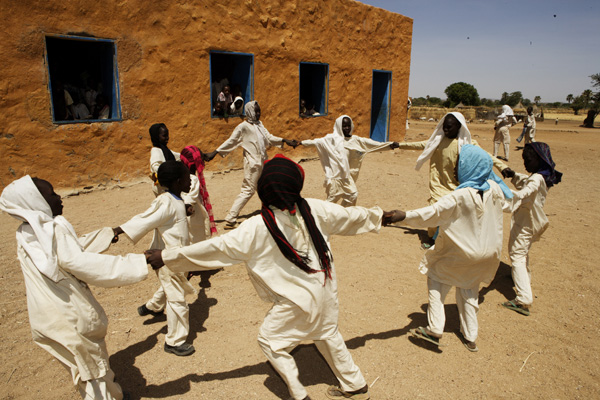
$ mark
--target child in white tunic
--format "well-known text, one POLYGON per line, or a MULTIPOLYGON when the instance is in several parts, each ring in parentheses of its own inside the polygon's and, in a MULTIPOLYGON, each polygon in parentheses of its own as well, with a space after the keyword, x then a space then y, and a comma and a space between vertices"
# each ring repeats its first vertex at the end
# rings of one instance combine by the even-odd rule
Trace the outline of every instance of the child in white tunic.
POLYGON ((494 128, 495 132, 494 139, 494 157, 497 157, 499 147, 502 142, 504 149, 505 156, 503 160, 508 161, 509 157, 510 137, 510 127, 518 122, 515 117, 512 109, 507 105, 502 105, 502 112, 497 118, 494 128))
POLYGON ((166 190, 159 184, 158 185, 157 176, 158 169, 163 162, 170 160, 180 160, 180 154, 172 151, 167 146, 169 139, 169 131, 164 123, 158 123, 152 125, 149 130, 151 140, 153 147, 151 148, 150 165, 151 174, 150 176, 154 183, 153 189, 153 193, 157 196, 166 190))
POLYGON ((149 252, 149 260, 155 268, 165 264, 173 271, 212 269, 231 266, 244 262, 251 280, 261 298, 273 304, 259 331, 259 344, 270 362, 287 383, 292 399, 308 399, 307 391, 299 381, 297 365, 290 353, 302 340, 313 340, 339 381, 340 387, 329 387, 327 397, 334 399, 351 398, 364 400, 369 398, 366 382, 359 368, 355 365, 338 329, 338 306, 336 273, 330 250, 329 238, 333 235, 350 235, 379 230, 383 213, 380 208, 343 207, 329 202, 312 199, 305 200, 300 195, 304 178, 301 166, 282 156, 277 156, 266 163, 257 188, 263 204, 261 214, 244 221, 238 228, 226 234, 187 247, 149 252))
POLYGON ((426 252, 420 265, 420 271, 428 276, 429 304, 427 312, 428 326, 410 330, 413 335, 438 345, 443 333, 445 323, 444 300, 452 286, 456 286, 456 299, 460 320, 460 328, 465 346, 471 351, 479 351, 475 343, 478 333, 478 292, 480 283, 491 283, 499 264, 502 245, 503 221, 502 211, 510 212, 510 202, 504 200, 513 196, 510 190, 492 171, 492 160, 486 152, 477 146, 466 144, 462 148, 458 161, 457 172, 459 184, 455 191, 441 198, 431 206, 407 212, 397 211, 389 219, 385 218, 385 224, 400 221, 407 225, 422 228, 439 225, 439 235, 434 245, 426 252))
POLYGON ((371 139, 352 135, 354 128, 353 120, 347 115, 342 115, 335 120, 333 132, 322 138, 303 140, 300 144, 304 146, 312 146, 316 147, 325 175, 324 187, 326 188, 327 200, 333 202, 340 201, 343 206, 356 206, 358 191, 356 185, 362 162, 367 153, 393 149, 399 146, 397 142, 378 142, 371 139))
POLYGON ((549 146, 541 142, 533 142, 525 145, 523 152, 523 157, 525 168, 531 175, 516 173, 512 170, 509 175, 518 191, 515 193, 511 229, 508 246, 512 267, 512 275, 516 292, 516 298, 501 304, 505 307, 527 316, 530 315, 530 307, 533 301, 533 296, 531 286, 531 271, 529 263, 529 251, 533 243, 539 239, 548 226, 549 222, 543 210, 549 188, 562 180, 562 174, 554 169, 555 165, 552 159, 549 146))
POLYGON ((106 314, 89 289, 88 284, 107 288, 133 284, 146 278, 148 270, 144 256, 130 254, 124 257, 99 254, 110 246, 113 234, 109 227, 78 238, 72 226, 62 215, 62 204, 60 196, 55 193, 51 184, 46 181, 26 176, 11 183, 4 189, 0 198, 0 209, 24 223, 17 229, 17 254, 24 275, 30 324, 34 342, 54 356, 70 371, 73 382, 78 388, 83 399, 114 399, 119 400, 123 398, 121 387, 114 380, 114 374, 110 367, 105 340, 108 323, 106 314))
POLYGON ((298 144, 295 140, 283 139, 270 134, 260 120, 261 114, 261 109, 257 101, 250 101, 244 106, 246 120, 237 126, 230 137, 214 151, 205 155, 207 162, 211 160, 218 154, 224 157, 239 147, 243 147, 244 173, 244 177, 240 194, 238 195, 225 218, 226 224, 225 229, 231 229, 235 227, 238 215, 242 209, 254 194, 256 190, 257 183, 262 171, 263 163, 268 159, 267 148, 271 146, 281 146, 285 143, 295 148, 298 144))
MULTIPOLYGON (((179 161, 167 161, 158 168, 158 182, 169 190, 158 196, 148 209, 114 230, 117 236, 123 233, 135 244, 149 232, 154 231, 154 238, 150 248, 176 248, 186 246, 190 243, 188 226, 186 217, 189 211, 180 196, 182 192, 186 192, 190 190, 191 183, 189 171, 185 165, 179 161)), ((166 268, 162 268, 156 273, 163 289, 156 292, 152 299, 138 309, 139 314, 159 314, 164 307, 167 317, 168 330, 165 340, 164 351, 180 356, 190 355, 195 351, 192 345, 185 342, 189 333, 189 308, 185 298, 186 293, 196 293, 183 272, 175 273, 166 268)))

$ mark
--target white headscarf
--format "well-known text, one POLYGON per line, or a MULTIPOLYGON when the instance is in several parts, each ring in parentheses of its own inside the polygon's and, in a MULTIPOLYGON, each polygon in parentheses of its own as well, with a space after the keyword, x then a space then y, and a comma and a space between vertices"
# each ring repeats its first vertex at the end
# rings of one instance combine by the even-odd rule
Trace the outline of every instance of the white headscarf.
POLYGON ((245 104, 244 108, 246 117, 246 121, 252 124, 256 125, 260 124, 260 121, 256 119, 255 106, 259 102, 255 101, 251 101, 245 104))
POLYGON ((514 116, 514 113, 510 106, 506 105, 503 105, 502 108, 502 112, 498 117, 498 119, 503 119, 509 117, 514 116))
POLYGON ((54 247, 54 236, 55 222, 65 226, 74 233, 72 226, 62 217, 53 218, 51 209, 29 175, 27 175, 10 183, 3 191, 0 197, 0 208, 13 217, 24 222, 18 229, 16 235, 17 242, 27 253, 38 270, 47 277, 55 282, 59 281, 59 272, 57 258, 54 247))
POLYGON ((437 148, 441 142, 444 135, 443 128, 443 124, 447 116, 451 114, 457 118, 461 125, 458 135, 458 143, 459 155, 462 145, 471 143, 471 134, 467 127, 465 118, 462 113, 456 112, 449 112, 439 122, 420 156, 418 157, 415 169, 419 170, 424 163, 430 159, 433 153, 437 148))
POLYGON ((347 153, 344 147, 344 135, 342 129, 342 122, 345 117, 351 120, 351 135, 354 129, 354 125, 351 118, 347 115, 342 115, 335 120, 333 133, 327 134, 325 137, 315 140, 315 145, 327 178, 329 179, 336 178, 348 178, 350 175, 350 170, 347 153))
POLYGON ((241 114, 241 110, 243 107, 243 103, 244 99, 240 96, 237 96, 234 100, 232 104, 230 105, 230 109, 232 112, 236 112, 236 111, 241 114), (242 102, 242 107, 241 105, 238 109, 235 105, 235 103, 239 100, 243 101, 242 102))

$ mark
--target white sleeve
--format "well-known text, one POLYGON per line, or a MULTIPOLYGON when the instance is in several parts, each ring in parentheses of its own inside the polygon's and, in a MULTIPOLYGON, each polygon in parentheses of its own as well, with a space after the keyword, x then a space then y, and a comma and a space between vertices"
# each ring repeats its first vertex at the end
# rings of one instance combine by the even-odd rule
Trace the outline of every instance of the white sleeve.
POLYGON ((406 218, 396 225, 406 225, 419 228, 423 228, 439 226, 446 220, 452 216, 458 204, 455 197, 451 194, 441 197, 440 200, 432 205, 418 209, 406 212, 406 218))
POLYGON ((123 231, 132 241, 135 244, 144 236, 149 232, 161 226, 171 217, 168 209, 168 205, 161 202, 159 197, 154 200, 149 208, 142 213, 135 216, 130 220, 120 226, 123 231))

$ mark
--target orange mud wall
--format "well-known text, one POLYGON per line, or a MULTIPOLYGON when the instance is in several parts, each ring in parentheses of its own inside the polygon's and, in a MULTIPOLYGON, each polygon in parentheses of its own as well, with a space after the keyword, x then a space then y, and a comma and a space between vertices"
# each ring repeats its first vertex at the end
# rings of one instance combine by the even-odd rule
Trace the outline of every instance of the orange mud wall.
MULTIPOLYGON (((149 174, 150 143, 148 129, 152 123, 164 122, 170 130, 170 148, 176 151, 193 143, 205 151, 212 151, 228 138, 240 119, 211 119, 209 63, 211 49, 254 54, 254 97, 261 105, 263 122, 271 134, 297 140, 319 137, 331 132, 336 117, 346 113, 353 118, 357 135, 369 137, 370 125, 372 74, 373 69, 392 71, 392 80, 389 141, 404 138, 412 35, 412 19, 351 0, 230 0, 224 5, 206 1, 148 1, 144 0, 68 1, 47 1, 0 2, 4 25, 0 33, 0 189, 15 179, 27 174, 47 179, 60 189, 116 184, 143 179, 149 174), (72 32, 84 32, 95 37, 116 40, 122 122, 53 124, 48 71, 45 59, 45 35, 67 35, 72 32), (329 64, 328 116, 299 118, 299 64, 303 61, 329 64)), ((223 159, 218 157, 206 167, 212 171, 242 167, 242 148, 223 159)), ((293 151, 287 147, 282 151, 296 159, 317 154, 300 147, 293 151)))

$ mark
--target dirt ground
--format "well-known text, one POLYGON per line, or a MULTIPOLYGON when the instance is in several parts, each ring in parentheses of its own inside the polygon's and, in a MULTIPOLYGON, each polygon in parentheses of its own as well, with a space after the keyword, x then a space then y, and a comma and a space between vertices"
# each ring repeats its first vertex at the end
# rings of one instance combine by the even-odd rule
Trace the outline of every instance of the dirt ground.
MULTIPOLYGON (((427 279, 416 270, 423 253, 419 238, 423 231, 399 228, 382 228, 379 234, 333 238, 332 247, 339 280, 340 317, 339 326, 352 355, 368 381, 373 399, 434 398, 504 398, 583 399, 600 398, 600 272, 594 260, 598 253, 588 248, 599 242, 599 162, 600 129, 591 130, 578 127, 579 122, 538 123, 537 140, 549 143, 558 169, 564 173, 563 182, 550 190, 545 210, 552 224, 531 251, 535 300, 530 318, 502 308, 498 304, 514 297, 506 249, 493 284, 480 290, 478 353, 469 353, 456 335, 459 325, 453 290, 447 298, 447 324, 442 342, 447 345, 439 350, 412 339, 407 330, 426 324, 427 279)), ((270 305, 259 300, 242 264, 220 272, 211 278, 212 287, 201 290, 196 298, 190 298, 191 332, 189 338, 197 350, 193 356, 182 358, 163 352, 166 318, 139 317, 135 309, 149 298, 159 285, 152 272, 142 284, 114 289, 91 288, 109 316, 110 324, 107 339, 111 364, 121 385, 133 398, 204 399, 288 399, 287 387, 267 362, 256 342, 259 325, 270 305)), ((16 256, 14 233, 19 223, 3 213, 0 217, 0 261, 5 267, 0 273, 0 399, 79 399, 66 370, 52 357, 32 342, 27 313, 23 279, 16 256)), ((359 205, 406 209, 424 206, 428 197, 427 167, 416 173, 414 166, 418 152, 396 150, 367 156, 358 182, 359 205)), ((80 234, 105 226, 117 226, 148 207, 153 198, 148 180, 125 188, 103 190, 64 198, 64 214, 80 234)), ((325 399, 324 390, 336 380, 313 345, 307 342, 294 351, 302 381, 313 400, 325 399)), ((242 171, 207 174, 207 182, 220 231, 226 213, 240 187, 242 171)), ((303 162, 307 175, 303 196, 324 198, 323 172, 317 159, 303 162)), ((472 124, 469 129, 482 146, 491 152, 493 132, 490 124, 472 124)), ((435 123, 413 121, 406 140, 423 140, 431 134, 435 123)), ((111 248, 110 253, 142 252, 150 242, 150 235, 135 246, 123 240, 111 248)), ((515 152, 514 139, 520 129, 514 128, 510 167, 524 173, 520 150, 515 152)), ((243 211, 249 214, 260 207, 256 195, 243 211)), ((509 215, 505 215, 505 233, 509 228, 509 215)), ((52 180, 40 171, 36 175, 52 180)), ((198 276, 191 281, 198 288, 198 276)))

